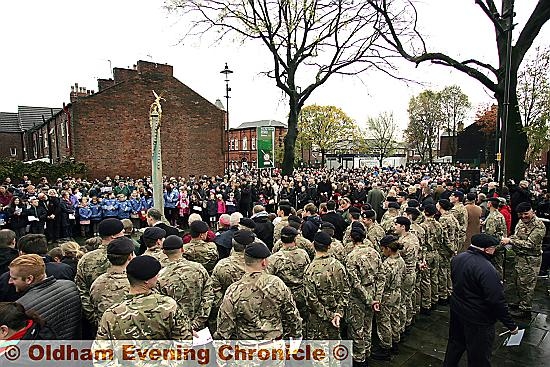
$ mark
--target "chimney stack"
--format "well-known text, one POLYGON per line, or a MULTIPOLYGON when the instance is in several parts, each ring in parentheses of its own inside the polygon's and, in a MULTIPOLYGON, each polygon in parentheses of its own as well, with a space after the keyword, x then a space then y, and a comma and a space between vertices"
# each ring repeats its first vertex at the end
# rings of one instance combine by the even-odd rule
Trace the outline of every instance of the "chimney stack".
POLYGON ((85 97, 91 95, 90 91, 89 91, 84 87, 79 87, 78 83, 75 83, 74 86, 71 86, 70 99, 71 103, 75 102, 77 100, 82 97, 85 97))

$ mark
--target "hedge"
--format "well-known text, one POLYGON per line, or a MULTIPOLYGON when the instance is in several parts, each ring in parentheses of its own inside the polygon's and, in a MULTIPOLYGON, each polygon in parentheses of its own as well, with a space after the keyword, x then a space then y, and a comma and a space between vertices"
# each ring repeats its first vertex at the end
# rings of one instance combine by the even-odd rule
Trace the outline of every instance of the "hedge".
POLYGON ((54 181, 58 178, 75 177, 85 177, 87 172, 86 166, 82 163, 70 161, 64 161, 60 163, 51 164, 46 162, 38 161, 31 163, 24 163, 20 161, 8 159, 10 160, 0 160, 0 182, 2 182, 9 176, 14 182, 26 175, 31 181, 35 182, 42 177, 46 177, 49 181, 54 181))

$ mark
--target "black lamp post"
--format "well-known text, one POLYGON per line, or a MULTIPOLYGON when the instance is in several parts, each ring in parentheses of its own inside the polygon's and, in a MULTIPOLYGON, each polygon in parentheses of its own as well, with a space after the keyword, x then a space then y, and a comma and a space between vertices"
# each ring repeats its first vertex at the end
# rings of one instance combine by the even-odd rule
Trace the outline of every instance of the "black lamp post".
POLYGON ((229 147, 230 149, 229 134, 229 92, 232 90, 229 86, 229 75, 234 72, 228 68, 227 61, 225 67, 220 73, 225 75, 226 92, 225 96, 226 100, 226 142, 227 146, 226 161, 226 171, 229 175, 230 164, 229 157, 229 147))

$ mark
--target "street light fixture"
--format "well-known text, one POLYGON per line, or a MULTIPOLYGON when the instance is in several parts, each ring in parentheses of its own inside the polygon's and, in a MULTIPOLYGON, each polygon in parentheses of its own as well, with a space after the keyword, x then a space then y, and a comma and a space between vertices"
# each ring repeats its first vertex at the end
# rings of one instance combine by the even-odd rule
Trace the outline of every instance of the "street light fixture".
POLYGON ((234 72, 228 68, 228 65, 226 61, 224 69, 220 73, 225 75, 225 79, 224 79, 226 86, 225 96, 226 100, 226 141, 227 147, 226 152, 226 171, 228 175, 230 170, 229 163, 230 165, 229 156, 229 147, 230 149, 229 134, 229 92, 232 90, 229 86, 229 75, 234 72))

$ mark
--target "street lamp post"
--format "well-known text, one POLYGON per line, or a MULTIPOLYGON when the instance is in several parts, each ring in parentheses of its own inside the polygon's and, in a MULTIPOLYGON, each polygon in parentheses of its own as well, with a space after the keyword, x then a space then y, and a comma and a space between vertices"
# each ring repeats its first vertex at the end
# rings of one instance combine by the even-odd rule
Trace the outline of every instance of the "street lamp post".
POLYGON ((226 124, 225 129, 227 149, 226 150, 226 171, 228 175, 230 170, 229 163, 229 147, 230 149, 229 134, 229 92, 232 90, 229 86, 229 75, 234 72, 228 68, 228 65, 226 61, 224 69, 220 73, 226 75, 224 80, 226 85, 225 95, 226 101, 226 124))

